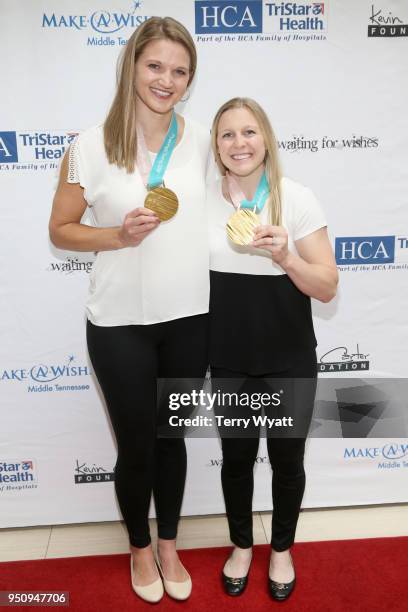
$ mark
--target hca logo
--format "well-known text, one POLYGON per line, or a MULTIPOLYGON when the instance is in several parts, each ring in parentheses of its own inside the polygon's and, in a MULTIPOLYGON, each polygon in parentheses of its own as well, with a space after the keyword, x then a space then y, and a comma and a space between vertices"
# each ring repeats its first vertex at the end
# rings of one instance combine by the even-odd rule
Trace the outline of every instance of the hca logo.
POLYGON ((10 131, 0 131, 0 163, 12 163, 18 161, 18 156, 17 145, 16 132, 10 131))
POLYGON ((262 33, 262 0, 220 0, 216 1, 210 0, 196 0, 195 5, 195 21, 197 34, 228 33, 262 33))
POLYGON ((335 241, 335 251, 336 263, 340 265, 365 264, 390 263, 394 263, 395 253, 395 236, 371 236, 369 237, 338 237, 335 241))

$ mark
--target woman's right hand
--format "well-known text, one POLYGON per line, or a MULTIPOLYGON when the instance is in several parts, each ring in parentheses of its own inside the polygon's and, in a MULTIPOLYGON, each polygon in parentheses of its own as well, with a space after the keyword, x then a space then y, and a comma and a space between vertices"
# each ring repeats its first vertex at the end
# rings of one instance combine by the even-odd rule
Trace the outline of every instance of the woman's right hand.
POLYGON ((119 230, 119 238, 123 247, 127 247, 136 246, 142 242, 145 237, 159 225, 160 220, 152 210, 142 207, 140 207, 133 210, 126 215, 122 225, 119 230))

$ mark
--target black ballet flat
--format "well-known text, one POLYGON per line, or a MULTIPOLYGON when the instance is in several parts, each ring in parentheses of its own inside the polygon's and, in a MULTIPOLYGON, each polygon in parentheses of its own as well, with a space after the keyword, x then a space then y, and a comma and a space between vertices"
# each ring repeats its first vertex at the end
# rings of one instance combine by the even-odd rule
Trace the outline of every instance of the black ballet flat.
POLYGON ((226 576, 222 571, 222 578, 224 589, 227 594, 231 596, 238 596, 242 594, 245 590, 248 583, 248 573, 245 577, 237 578, 233 578, 226 576))
POLYGON ((268 577, 269 589, 271 595, 274 600, 279 601, 284 601, 290 596, 294 589, 296 581, 296 576, 292 581, 288 583, 280 583, 275 581, 268 577))

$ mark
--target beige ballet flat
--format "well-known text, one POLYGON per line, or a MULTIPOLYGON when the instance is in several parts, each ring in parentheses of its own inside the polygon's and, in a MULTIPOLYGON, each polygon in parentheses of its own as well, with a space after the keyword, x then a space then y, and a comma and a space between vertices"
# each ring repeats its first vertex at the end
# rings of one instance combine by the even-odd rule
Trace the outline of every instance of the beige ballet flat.
POLYGON ((191 578, 187 571, 183 565, 184 570, 187 572, 188 576, 187 580, 180 582, 170 581, 165 578, 163 572, 160 562, 157 556, 156 560, 159 571, 163 581, 163 585, 165 590, 168 595, 174 599, 182 601, 188 599, 191 594, 192 588, 192 583, 191 578))
POLYGON ((160 577, 152 583, 145 586, 136 585, 134 581, 134 574, 133 559, 131 554, 130 557, 131 579, 133 591, 142 599, 150 603, 156 603, 161 600, 164 594, 163 583, 160 577))

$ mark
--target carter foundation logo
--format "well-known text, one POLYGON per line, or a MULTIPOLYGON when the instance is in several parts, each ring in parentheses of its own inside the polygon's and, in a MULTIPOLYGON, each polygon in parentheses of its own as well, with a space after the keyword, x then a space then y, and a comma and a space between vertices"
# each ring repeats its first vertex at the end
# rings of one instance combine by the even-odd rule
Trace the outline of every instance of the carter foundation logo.
POLYGON ((355 350, 350 350, 345 346, 341 346, 333 348, 328 351, 321 356, 318 365, 318 371, 322 373, 345 372, 365 370, 369 370, 369 354, 361 351, 358 343, 355 350))

